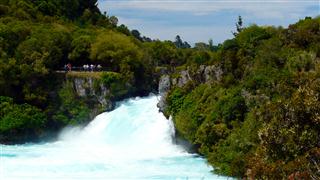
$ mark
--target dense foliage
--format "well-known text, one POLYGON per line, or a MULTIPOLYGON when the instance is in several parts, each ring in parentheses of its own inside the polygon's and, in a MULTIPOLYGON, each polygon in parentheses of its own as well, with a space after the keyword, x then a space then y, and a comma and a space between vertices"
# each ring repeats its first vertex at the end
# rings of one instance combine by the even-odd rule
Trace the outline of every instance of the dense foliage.
POLYGON ((231 176, 264 179, 272 179, 295 178, 299 179, 320 178, 320 150, 320 85, 320 17, 313 18, 307 18, 291 25, 287 29, 272 27, 261 27, 254 25, 247 27, 236 33, 234 38, 226 41, 222 45, 216 52, 212 53, 209 61, 201 61, 201 63, 212 64, 223 69, 222 80, 204 84, 194 81, 188 83, 183 87, 173 87, 167 98, 167 104, 166 113, 173 115, 173 119, 179 134, 197 147, 200 152, 208 158, 210 164, 214 166, 216 172, 231 176))
POLYGON ((240 16, 234 38, 217 46, 213 46, 213 41, 196 43, 194 49, 178 35, 174 42, 154 40, 143 36, 136 30, 131 31, 124 25, 118 25, 117 17, 101 14, 97 6, 97 0, 2 0, 0 4, 0 143, 23 142, 39 138, 47 131, 51 130, 55 131, 67 125, 74 125, 88 122, 93 104, 75 94, 72 84, 64 81, 65 75, 56 72, 69 62, 76 67, 85 64, 101 64, 107 72, 98 77, 100 83, 108 87, 111 92, 107 98, 114 100, 136 95, 144 95, 157 89, 157 78, 163 73, 174 72, 183 69, 197 69, 201 65, 213 65, 220 68, 223 73, 221 79, 211 82, 201 83, 195 79, 182 87, 173 87, 166 98, 168 106, 165 113, 172 115, 179 135, 194 144, 200 153, 207 157, 218 173, 238 177, 248 177, 262 179, 282 179, 288 177, 302 179, 319 178, 320 154, 320 85, 320 26, 320 18, 307 18, 285 28, 279 27, 261 27, 254 25, 243 28, 240 16))
POLYGON ((4 137, 1 137, 2 141, 6 142, 6 141, 10 142, 12 138, 17 141, 21 142, 25 141, 28 136, 37 137, 41 132, 45 125, 46 117, 44 113, 39 109, 33 106, 27 104, 23 104, 19 105, 14 103, 12 98, 0 96, 0 134, 4 137))
MULTIPOLYGON (((135 30, 130 31, 125 25, 118 25, 117 17, 109 16, 105 13, 101 14, 97 6, 97 0, 73 0, 69 1, 55 0, 5 0, 0 2, 0 96, 11 97, 14 104, 26 104, 39 109, 45 114, 44 126, 34 127, 34 132, 40 129, 44 131, 51 130, 55 131, 65 126, 84 123, 90 120, 88 113, 93 107, 92 103, 78 96, 74 91, 73 85, 68 82, 64 82, 65 76, 55 71, 61 71, 65 64, 70 63, 74 66, 82 66, 86 64, 102 65, 104 71, 108 71, 98 78, 112 92, 105 98, 113 101, 136 95, 145 95, 157 89, 157 80, 156 66, 175 68, 173 67, 193 60, 192 56, 194 52, 190 51, 188 43, 182 41, 180 37, 174 42, 153 41, 149 38, 141 35, 139 31, 135 30)), ((0 142, 2 142, 2 135, 9 137, 5 131, 0 131, 0 142)), ((20 113, 20 107, 12 110, 20 113)), ((9 122, 9 120, 1 119, 0 122, 9 122)), ((29 140, 33 140, 36 135, 32 135, 29 140)))

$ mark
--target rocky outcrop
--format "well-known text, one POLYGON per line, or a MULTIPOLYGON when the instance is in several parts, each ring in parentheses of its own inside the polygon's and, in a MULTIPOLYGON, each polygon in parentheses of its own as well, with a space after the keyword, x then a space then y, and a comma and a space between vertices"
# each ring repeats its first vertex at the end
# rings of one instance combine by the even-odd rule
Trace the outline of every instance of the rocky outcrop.
POLYGON ((160 100, 157 106, 158 106, 160 112, 165 112, 166 106, 166 98, 171 88, 176 86, 178 87, 182 87, 186 85, 187 83, 192 82, 192 81, 200 84, 201 83, 211 83, 218 82, 218 83, 222 81, 223 71, 221 67, 217 65, 212 65, 208 66, 202 65, 198 68, 199 69, 193 70, 189 67, 184 70, 181 70, 177 72, 169 74, 165 74, 160 77, 159 83, 159 87, 158 89, 161 96, 160 100))
POLYGON ((198 69, 194 71, 193 69, 193 72, 189 66, 186 70, 182 70, 175 75, 175 77, 172 77, 172 85, 175 86, 182 87, 191 81, 194 81, 198 83, 207 83, 220 82, 222 79, 223 72, 221 67, 219 66, 212 65, 210 66, 201 65, 198 69))
POLYGON ((189 70, 183 70, 178 73, 178 77, 174 78, 172 78, 172 85, 175 86, 182 87, 190 81, 192 80, 192 79, 189 73, 189 70))
POLYGON ((211 83, 215 81, 216 81, 220 82, 222 79, 223 72, 221 67, 220 66, 216 66, 212 65, 213 66, 206 66, 202 65, 201 64, 200 69, 202 69, 202 72, 201 73, 203 77, 205 82, 207 83, 211 83))
POLYGON ((159 109, 160 112, 164 112, 166 104, 165 103, 165 99, 171 87, 171 80, 169 75, 167 74, 162 76, 161 77, 159 83, 158 90, 161 97, 158 104, 157 105, 159 109))
POLYGON ((110 101, 110 90, 97 79, 93 77, 67 77, 67 81, 72 84, 73 89, 75 94, 86 101, 90 108, 91 109, 90 118, 93 118, 100 113, 104 111, 108 111, 113 110, 115 102, 110 101))
POLYGON ((169 91, 171 86, 171 80, 169 75, 167 74, 164 75, 160 78, 158 92, 159 90, 160 95, 161 94, 165 93, 169 91))

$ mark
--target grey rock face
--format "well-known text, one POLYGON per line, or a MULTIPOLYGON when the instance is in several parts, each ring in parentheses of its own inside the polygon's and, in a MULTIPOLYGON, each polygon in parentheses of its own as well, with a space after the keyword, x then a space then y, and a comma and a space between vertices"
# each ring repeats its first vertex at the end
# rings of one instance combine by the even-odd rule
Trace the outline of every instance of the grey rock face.
POLYGON ((178 81, 177 84, 178 87, 182 87, 186 84, 191 80, 192 80, 192 79, 189 74, 189 71, 188 70, 184 70, 180 72, 180 76, 177 81, 178 81))
POLYGON ((90 77, 84 78, 77 77, 73 78, 69 78, 68 81, 71 81, 73 85, 73 88, 76 94, 80 97, 84 98, 89 99, 94 102, 97 102, 97 105, 101 107, 103 109, 107 111, 112 110, 114 106, 113 102, 109 99, 108 100, 107 96, 110 95, 110 90, 102 84, 99 84, 98 80, 95 79, 90 77))
POLYGON ((213 66, 209 66, 205 67, 204 72, 204 78, 206 83, 215 81, 219 81, 219 83, 222 79, 223 72, 221 67, 212 65, 213 66))
POLYGON ((166 108, 167 107, 166 102, 167 93, 166 93, 162 95, 157 105, 157 107, 158 107, 160 112, 164 113, 166 108))
POLYGON ((161 76, 159 83, 159 88, 158 86, 159 93, 161 96, 161 97, 158 104, 157 103, 157 107, 158 107, 160 112, 164 112, 166 107, 165 99, 166 99, 169 89, 170 91, 171 85, 171 80, 169 75, 165 75, 161 76))
POLYGON ((201 65, 198 70, 193 73, 191 72, 189 68, 188 68, 177 73, 178 76, 174 77, 174 78, 167 74, 162 76, 160 79, 158 88, 161 96, 159 103, 157 105, 159 109, 160 112, 165 112, 166 107, 166 100, 168 93, 172 87, 176 86, 181 87, 182 87, 191 81, 195 81, 201 83, 206 83, 221 82, 223 74, 223 71, 221 67, 213 65, 209 66, 201 65))
POLYGON ((171 86, 171 80, 169 75, 164 75, 160 78, 158 90, 160 94, 164 93, 169 91, 171 86))
POLYGON ((78 96, 82 97, 86 96, 86 88, 84 87, 85 81, 83 78, 74 78, 73 81, 74 88, 76 92, 78 95, 78 96))

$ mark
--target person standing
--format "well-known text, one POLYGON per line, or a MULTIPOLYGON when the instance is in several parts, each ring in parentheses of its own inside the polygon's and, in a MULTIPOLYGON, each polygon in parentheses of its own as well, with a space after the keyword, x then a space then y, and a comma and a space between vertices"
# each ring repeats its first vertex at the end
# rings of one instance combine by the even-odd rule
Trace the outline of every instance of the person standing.
POLYGON ((90 66, 90 70, 93 71, 94 69, 94 65, 92 63, 90 66))
POLYGON ((72 69, 72 67, 71 63, 69 63, 67 64, 68 70, 69 71, 73 70, 72 69))
POLYGON ((101 71, 102 69, 102 67, 99 63, 97 66, 98 71, 101 71))
POLYGON ((68 67, 66 63, 64 66, 65 73, 66 72, 68 71, 68 67))

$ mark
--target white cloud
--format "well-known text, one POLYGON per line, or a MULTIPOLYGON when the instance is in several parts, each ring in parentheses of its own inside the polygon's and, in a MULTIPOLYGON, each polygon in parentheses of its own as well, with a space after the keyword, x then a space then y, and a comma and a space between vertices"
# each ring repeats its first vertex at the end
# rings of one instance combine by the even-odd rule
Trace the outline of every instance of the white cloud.
MULTIPOLYGON (((226 39, 232 37, 231 30, 234 30, 234 22, 226 22, 226 18, 222 15, 229 16, 230 21, 230 14, 239 14, 245 19, 245 25, 252 23, 256 23, 262 25, 267 25, 264 23, 271 23, 268 25, 281 25, 285 26, 296 21, 300 18, 307 16, 315 16, 320 14, 320 0, 314 0, 239 0, 154 0, 99 0, 99 7, 102 11, 113 12, 113 14, 119 18, 119 22, 125 24, 131 29, 138 29, 144 35, 156 39, 169 39, 173 40, 177 34, 181 35, 183 39, 191 43, 202 41, 207 42, 210 37, 216 42, 222 42, 226 39), (210 22, 210 18, 220 17, 220 22, 218 27, 213 24, 206 24, 187 22, 177 24, 174 22, 180 22, 181 18, 198 16, 205 19, 210 22), (143 12, 143 16, 136 14, 138 12, 143 12), (147 18, 150 15, 156 19, 147 18), (312 6, 312 10, 308 9, 312 6), (163 14, 167 15, 162 17, 163 14)), ((231 17, 236 20, 237 17, 231 17)))
POLYGON ((194 15, 204 15, 216 12, 227 10, 233 10, 242 11, 249 14, 262 18, 284 18, 286 17, 305 13, 307 8, 311 6, 319 6, 319 0, 304 0, 299 1, 293 0, 271 0, 267 1, 255 0, 227 0, 223 1, 219 0, 165 0, 105 0, 100 2, 100 7, 104 8, 113 9, 130 9, 134 9, 148 11, 178 12, 182 12, 191 13, 194 15))

